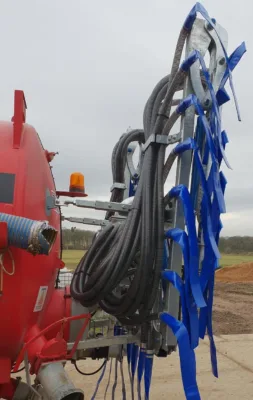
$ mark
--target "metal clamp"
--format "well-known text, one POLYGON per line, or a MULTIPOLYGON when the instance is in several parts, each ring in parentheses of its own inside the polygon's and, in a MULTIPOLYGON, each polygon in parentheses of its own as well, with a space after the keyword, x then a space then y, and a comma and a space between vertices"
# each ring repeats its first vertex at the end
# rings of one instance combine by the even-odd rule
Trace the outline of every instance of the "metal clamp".
POLYGON ((115 188, 118 189, 124 190, 126 189, 126 185, 124 183, 114 182, 110 189, 111 193, 115 188))
POLYGON ((181 132, 178 133, 173 135, 166 136, 164 135, 159 135, 151 134, 149 138, 145 143, 143 147, 143 151, 144 153, 151 143, 155 143, 162 144, 166 146, 170 144, 173 144, 179 142, 181 138, 181 132))

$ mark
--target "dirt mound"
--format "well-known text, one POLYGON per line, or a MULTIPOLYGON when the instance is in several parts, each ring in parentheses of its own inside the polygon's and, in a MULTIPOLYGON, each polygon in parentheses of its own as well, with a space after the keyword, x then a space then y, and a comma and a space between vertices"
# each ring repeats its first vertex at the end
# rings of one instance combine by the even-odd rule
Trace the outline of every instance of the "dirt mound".
POLYGON ((216 271, 216 281, 221 282, 227 283, 231 283, 242 282, 242 283, 253 282, 253 264, 252 262, 250 263, 244 263, 227 267, 222 268, 216 271))

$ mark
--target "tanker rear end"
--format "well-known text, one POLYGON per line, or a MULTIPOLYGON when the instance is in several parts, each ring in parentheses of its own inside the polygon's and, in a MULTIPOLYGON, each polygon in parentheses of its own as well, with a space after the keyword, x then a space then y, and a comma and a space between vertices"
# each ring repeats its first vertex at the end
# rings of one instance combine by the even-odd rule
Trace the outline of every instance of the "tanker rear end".
MULTIPOLYGON (((56 192, 50 166, 38 135, 34 128, 24 122, 24 98, 18 97, 16 92, 16 100, 20 103, 15 105, 15 111, 13 122, 0 122, 0 213, 13 215, 39 221, 47 221, 56 231, 60 232, 60 216, 59 209, 51 206, 55 203, 56 192)), ((2 261, 0 275, 1 280, 0 311, 1 326, 0 335, 0 368, 2 363, 12 365, 22 347, 27 332, 34 326, 40 326, 44 311, 52 293, 58 269, 60 265, 60 235, 58 234, 49 255, 34 255, 22 249, 11 247, 7 249, 0 248, 2 261)), ((53 232, 47 231, 44 235, 49 235, 53 232)))

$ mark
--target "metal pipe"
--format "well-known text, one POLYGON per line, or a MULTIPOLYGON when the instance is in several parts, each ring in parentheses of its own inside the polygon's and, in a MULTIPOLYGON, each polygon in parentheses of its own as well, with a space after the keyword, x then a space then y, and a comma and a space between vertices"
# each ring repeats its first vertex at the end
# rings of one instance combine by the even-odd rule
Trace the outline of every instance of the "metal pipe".
POLYGON ((63 367, 62 363, 51 363, 41 367, 38 373, 37 378, 43 388, 45 395, 48 400, 84 400, 84 394, 82 390, 76 389, 63 367))

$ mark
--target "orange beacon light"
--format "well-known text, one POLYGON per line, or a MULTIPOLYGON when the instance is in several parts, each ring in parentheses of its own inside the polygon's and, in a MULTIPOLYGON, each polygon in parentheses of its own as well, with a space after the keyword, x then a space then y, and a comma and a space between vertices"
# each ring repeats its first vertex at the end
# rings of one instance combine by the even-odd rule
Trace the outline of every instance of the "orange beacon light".
POLYGON ((68 192, 64 191, 57 191, 56 193, 59 198, 59 196, 72 197, 86 197, 87 195, 85 192, 84 175, 79 172, 75 172, 70 175, 70 179, 69 190, 68 192))
POLYGON ((78 172, 76 172, 71 174, 70 179, 69 192, 85 193, 84 176, 84 175, 78 172))

